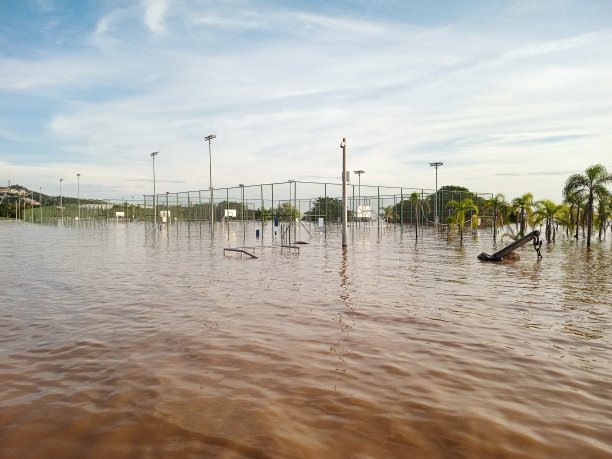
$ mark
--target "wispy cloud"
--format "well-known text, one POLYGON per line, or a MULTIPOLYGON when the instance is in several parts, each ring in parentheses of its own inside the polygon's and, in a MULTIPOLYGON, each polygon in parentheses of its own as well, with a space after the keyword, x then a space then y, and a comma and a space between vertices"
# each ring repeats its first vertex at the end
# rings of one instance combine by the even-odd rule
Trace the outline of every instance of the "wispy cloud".
POLYGON ((144 19, 146 24, 150 30, 156 33, 160 33, 165 30, 164 23, 164 15, 168 7, 168 0, 143 0, 143 5, 145 9, 145 17, 144 19))

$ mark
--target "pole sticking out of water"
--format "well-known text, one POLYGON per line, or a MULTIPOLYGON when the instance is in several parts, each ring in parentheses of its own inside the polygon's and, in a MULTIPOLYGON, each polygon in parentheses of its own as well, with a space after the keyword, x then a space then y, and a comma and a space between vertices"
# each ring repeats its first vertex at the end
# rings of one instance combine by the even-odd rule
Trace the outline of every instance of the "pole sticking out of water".
POLYGON ((157 231, 157 224, 156 215, 157 211, 156 204, 156 197, 155 164, 155 157, 160 153, 158 152, 153 152, 149 155, 152 157, 153 173, 153 212, 154 220, 153 218, 154 231, 157 231))
POLYGON ((212 183, 212 162, 211 145, 211 141, 216 138, 216 135, 207 135, 204 140, 208 141, 209 147, 209 184, 210 206, 210 216, 211 236, 214 232, 214 196, 213 198, 214 189, 212 183))
POLYGON ((345 247, 347 246, 347 188, 346 190, 347 182, 346 155, 346 138, 343 138, 340 147, 342 148, 343 154, 342 182, 342 195, 343 205, 342 228, 342 246, 345 247))
POLYGON ((437 227, 439 221, 437 203, 438 203, 437 186, 437 173, 438 167, 443 165, 443 162, 433 162, 429 163, 431 167, 435 167, 435 187, 436 191, 435 198, 435 209, 434 224, 437 229, 437 227))

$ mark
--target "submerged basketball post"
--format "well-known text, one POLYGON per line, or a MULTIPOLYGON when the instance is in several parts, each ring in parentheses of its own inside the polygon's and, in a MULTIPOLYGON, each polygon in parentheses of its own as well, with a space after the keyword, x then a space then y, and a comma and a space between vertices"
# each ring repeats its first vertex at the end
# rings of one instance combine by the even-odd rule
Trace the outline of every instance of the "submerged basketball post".
POLYGON ((342 182, 342 199, 343 203, 342 226, 342 245, 343 247, 347 246, 347 199, 346 190, 347 180, 346 157, 346 138, 343 138, 340 147, 342 148, 343 154, 342 182))

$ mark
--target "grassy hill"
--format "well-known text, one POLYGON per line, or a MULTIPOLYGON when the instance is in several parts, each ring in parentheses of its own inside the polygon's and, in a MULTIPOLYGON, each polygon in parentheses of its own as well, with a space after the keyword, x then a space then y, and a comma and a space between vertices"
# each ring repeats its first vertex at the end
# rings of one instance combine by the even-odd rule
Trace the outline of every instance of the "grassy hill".
MULTIPOLYGON (((39 205, 45 206, 60 206, 60 196, 50 196, 40 192, 31 190, 20 185, 11 185, 9 186, 0 186, 0 218, 14 218, 16 214, 16 205, 22 205, 38 207, 39 205)), ((73 204, 77 204, 79 198, 63 196, 62 201, 62 205, 73 204)), ((106 201, 91 199, 86 199, 80 198, 80 204, 102 204, 106 201)))

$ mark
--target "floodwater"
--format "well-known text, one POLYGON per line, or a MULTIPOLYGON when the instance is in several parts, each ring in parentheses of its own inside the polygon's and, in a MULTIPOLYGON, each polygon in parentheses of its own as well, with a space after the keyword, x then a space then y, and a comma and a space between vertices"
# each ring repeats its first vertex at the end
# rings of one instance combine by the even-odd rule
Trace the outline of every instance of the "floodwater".
POLYGON ((244 245, 241 225, 233 228, 229 236, 219 228, 212 243, 206 226, 193 225, 156 233, 142 224, 114 224, 85 228, 47 226, 0 220, 0 458, 124 458, 128 457, 301 458, 583 458, 612 457, 612 250, 610 242, 595 240, 591 250, 565 237, 543 247, 540 261, 529 244, 519 251, 521 260, 496 265, 477 261, 478 253, 496 251, 490 232, 466 234, 463 244, 427 230, 416 243, 413 228, 385 230, 379 237, 376 228, 350 232, 348 250, 342 251, 337 229, 325 238, 313 227, 310 235, 300 226, 301 251, 272 248, 271 227, 265 228, 263 241, 254 239, 255 227, 248 226, 244 245), (223 247, 255 246, 256 260, 233 253, 224 258, 223 247))

